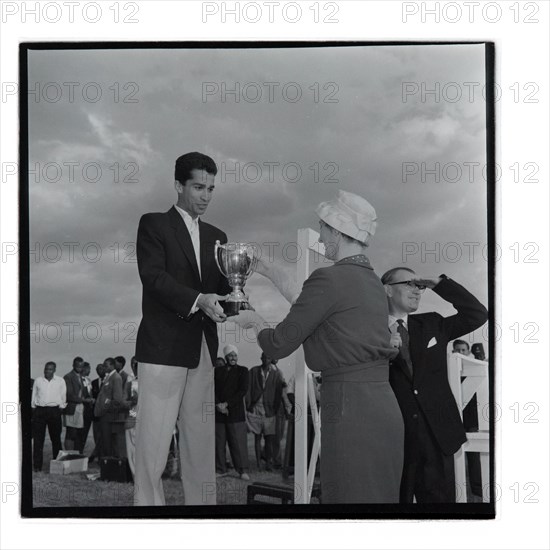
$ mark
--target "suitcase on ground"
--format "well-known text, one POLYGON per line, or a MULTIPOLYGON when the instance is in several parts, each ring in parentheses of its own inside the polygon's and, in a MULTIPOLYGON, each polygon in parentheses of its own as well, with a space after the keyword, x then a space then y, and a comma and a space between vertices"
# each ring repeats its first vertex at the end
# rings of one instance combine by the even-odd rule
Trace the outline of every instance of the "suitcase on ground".
POLYGON ((132 482, 132 477, 127 458, 113 457, 104 457, 100 459, 100 479, 103 481, 112 481, 124 483, 132 482))

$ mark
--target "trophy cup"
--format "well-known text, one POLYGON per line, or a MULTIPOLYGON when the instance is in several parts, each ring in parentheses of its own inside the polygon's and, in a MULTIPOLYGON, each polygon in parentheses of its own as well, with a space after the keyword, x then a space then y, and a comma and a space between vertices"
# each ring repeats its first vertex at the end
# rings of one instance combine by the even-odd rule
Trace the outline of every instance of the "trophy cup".
POLYGON ((242 290, 248 277, 253 273, 257 263, 257 256, 254 249, 250 244, 242 243, 228 243, 221 245, 218 239, 215 245, 215 259, 217 266, 220 271, 228 280, 229 284, 233 289, 228 298, 223 304, 224 310, 227 316, 233 316, 238 314, 241 309, 249 309, 248 299, 244 294, 242 290))

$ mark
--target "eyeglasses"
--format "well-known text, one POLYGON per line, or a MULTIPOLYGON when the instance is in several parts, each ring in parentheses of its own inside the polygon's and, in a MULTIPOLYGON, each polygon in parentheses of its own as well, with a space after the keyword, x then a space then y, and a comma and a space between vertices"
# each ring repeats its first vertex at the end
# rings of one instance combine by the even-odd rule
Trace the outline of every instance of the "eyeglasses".
POLYGON ((406 280, 408 281, 404 281, 392 283, 388 283, 387 282, 388 286, 399 285, 403 284, 408 286, 407 287, 411 289, 415 289, 422 293, 424 292, 427 287, 424 285, 420 285, 411 280, 406 280))

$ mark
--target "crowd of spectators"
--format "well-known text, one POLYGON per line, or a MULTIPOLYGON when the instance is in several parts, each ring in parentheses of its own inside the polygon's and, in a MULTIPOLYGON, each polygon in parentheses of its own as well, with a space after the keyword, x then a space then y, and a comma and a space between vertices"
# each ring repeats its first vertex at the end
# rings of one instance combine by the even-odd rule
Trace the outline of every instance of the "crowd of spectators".
MULTIPOLYGON (((56 458, 61 450, 77 451, 81 455, 88 455, 90 464, 104 457, 126 458, 131 471, 135 472, 135 441, 138 395, 138 364, 133 356, 131 360, 131 372, 125 369, 126 361, 123 356, 107 358, 95 367, 97 378, 91 379, 91 365, 81 357, 74 357, 71 370, 62 377, 57 374, 57 364, 49 360, 44 367, 44 375, 32 381, 32 411, 33 467, 35 472, 42 472, 44 443, 47 429, 52 445, 52 458, 56 458), (94 436, 91 448, 86 449, 90 430, 94 436)), ((216 471, 218 476, 226 475, 231 467, 242 480, 250 480, 248 448, 248 433, 253 435, 257 470, 274 471, 282 468, 281 442, 284 436, 287 421, 291 416, 292 405, 287 395, 287 383, 275 360, 262 353, 261 364, 250 369, 238 364, 238 348, 229 344, 224 349, 224 357, 218 357, 215 363, 216 471)), ((177 430, 174 436, 173 452, 177 454, 177 430)))
POLYGON ((45 364, 43 376, 32 381, 32 393, 31 402, 32 412, 33 468, 36 473, 43 470, 43 452, 46 430, 48 430, 52 446, 52 458, 56 458, 61 450, 74 451, 84 455, 90 429, 92 429, 94 445, 89 457, 89 462, 105 457, 127 458, 132 472, 133 466, 136 410, 138 385, 137 372, 137 363, 133 357, 131 363, 132 374, 124 370, 126 360, 122 355, 115 358, 109 357, 96 366, 97 379, 90 380, 91 365, 80 357, 75 357, 70 371, 62 377, 56 375, 57 367, 55 362, 49 361, 45 364), (60 438, 65 427, 65 436, 63 444, 60 438))

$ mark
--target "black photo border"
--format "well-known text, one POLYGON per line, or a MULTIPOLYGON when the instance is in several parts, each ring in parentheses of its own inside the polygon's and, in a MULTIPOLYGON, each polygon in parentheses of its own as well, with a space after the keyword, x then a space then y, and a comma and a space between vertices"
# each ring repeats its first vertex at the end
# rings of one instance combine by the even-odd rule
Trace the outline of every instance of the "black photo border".
POLYGON ((488 41, 257 41, 105 42, 24 42, 19 45, 19 116, 20 120, 19 157, 20 174, 19 185, 19 396, 21 415, 22 454, 21 461, 21 515, 25 518, 159 519, 227 519, 240 520, 263 519, 306 520, 415 519, 472 519, 487 520, 496 518, 495 487, 495 311, 496 235, 495 80, 495 43, 488 41), (387 46, 468 45, 485 44, 486 113, 488 285, 489 297, 489 394, 490 456, 490 501, 486 503, 424 504, 333 505, 329 504, 180 506, 136 507, 33 507, 31 417, 30 375, 30 312, 29 207, 29 169, 28 52, 35 50, 154 49, 255 49, 387 46))

